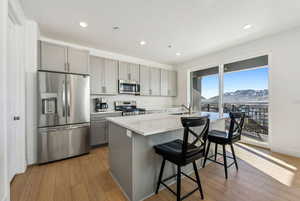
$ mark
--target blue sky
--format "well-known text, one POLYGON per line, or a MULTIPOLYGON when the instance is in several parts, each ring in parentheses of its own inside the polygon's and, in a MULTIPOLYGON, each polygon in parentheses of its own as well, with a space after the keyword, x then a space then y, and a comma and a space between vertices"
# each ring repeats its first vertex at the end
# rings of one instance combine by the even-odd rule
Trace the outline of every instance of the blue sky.
MULTIPOLYGON (((257 68, 259 69, 255 69, 235 72, 225 73, 224 76, 224 92, 230 92, 238 90, 249 89, 253 89, 257 90, 268 89, 268 68, 257 68)), ((218 75, 210 75, 212 76, 207 76, 202 78, 202 94, 205 98, 209 98, 218 95, 218 75)))

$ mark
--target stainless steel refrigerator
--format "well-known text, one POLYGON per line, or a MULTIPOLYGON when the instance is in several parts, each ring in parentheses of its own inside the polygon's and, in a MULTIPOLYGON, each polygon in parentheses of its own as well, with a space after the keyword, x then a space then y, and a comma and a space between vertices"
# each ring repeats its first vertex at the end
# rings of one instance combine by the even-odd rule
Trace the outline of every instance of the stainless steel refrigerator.
POLYGON ((44 163, 83 154, 89 152, 90 115, 90 79, 88 75, 82 75, 74 74, 38 71, 38 163, 44 163))

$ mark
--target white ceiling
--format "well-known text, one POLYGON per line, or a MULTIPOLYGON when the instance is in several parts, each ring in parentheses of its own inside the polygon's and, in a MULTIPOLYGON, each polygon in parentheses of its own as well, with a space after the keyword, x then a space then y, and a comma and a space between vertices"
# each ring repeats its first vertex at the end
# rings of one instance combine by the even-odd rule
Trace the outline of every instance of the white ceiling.
POLYGON ((114 52, 168 64, 180 63, 198 56, 251 40, 300 25, 300 0, 105 0, 22 0, 25 14, 39 23, 43 35, 55 39, 62 40, 114 52), (79 21, 85 21, 90 25, 84 29, 79 26, 79 21), (242 29, 245 24, 253 24, 253 28, 246 30, 242 29), (148 43, 144 46, 138 45, 142 39, 148 43), (119 26, 120 30, 112 30, 113 26, 119 26), (181 52, 182 56, 176 56, 175 52, 181 52), (170 43, 173 48, 167 48, 170 43))

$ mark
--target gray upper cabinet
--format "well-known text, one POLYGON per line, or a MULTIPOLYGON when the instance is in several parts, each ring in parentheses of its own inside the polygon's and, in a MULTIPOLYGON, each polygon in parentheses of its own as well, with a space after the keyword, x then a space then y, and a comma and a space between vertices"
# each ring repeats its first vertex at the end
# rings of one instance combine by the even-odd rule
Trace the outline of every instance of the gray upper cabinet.
POLYGON ((103 79, 104 75, 103 69, 104 64, 104 60, 103 58, 91 56, 90 59, 90 72, 91 94, 101 94, 105 91, 103 91, 104 83, 103 79))
POLYGON ((90 59, 90 64, 91 86, 91 94, 117 94, 118 92, 118 61, 99 57, 91 56, 90 59))
POLYGON ((141 65, 140 68, 140 94, 143 95, 150 95, 150 89, 151 91, 150 84, 150 68, 146 66, 141 65))
POLYGON ((161 95, 164 96, 177 96, 177 72, 175 71, 173 71, 161 69, 161 95))
POLYGON ((65 72, 67 69, 67 65, 66 67, 67 61, 67 50, 68 49, 63 46, 50 43, 46 42, 40 42, 39 45, 40 45, 39 50, 39 68, 43 70, 55 71, 60 72, 65 72))
POLYGON ((141 95, 146 95, 159 96, 161 93, 160 87, 161 88, 160 84, 161 80, 160 70, 161 69, 144 66, 141 65, 140 68, 140 81, 141 95))
POLYGON ((175 71, 169 71, 168 74, 169 72, 168 79, 168 95, 171 96, 177 96, 177 72, 175 71))
POLYGON ((76 49, 72 48, 68 48, 68 69, 69 72, 83 74, 89 74, 89 52, 85 50, 76 49))
POLYGON ((119 62, 119 79, 122 80, 129 80, 129 63, 125 62, 119 62))
POLYGON ((43 41, 40 41, 39 46, 39 68, 43 70, 62 72, 66 72, 82 74, 89 74, 89 60, 88 62, 89 56, 89 52, 85 50, 81 50, 72 48, 43 41))
POLYGON ((139 78, 140 72, 139 66, 140 65, 126 62, 120 62, 119 65, 119 79, 122 80, 130 80, 138 82, 140 81, 140 76, 139 78))
POLYGON ((139 78, 140 73, 140 69, 139 64, 134 64, 130 63, 129 65, 130 73, 129 71, 130 75, 130 80, 132 80, 138 82, 140 81, 140 76, 139 78))
POLYGON ((117 94, 118 92, 118 61, 109 59, 104 59, 104 71, 105 69, 104 76, 105 76, 103 80, 104 80, 104 85, 106 95, 107 94, 117 94))
POLYGON ((161 69, 161 96, 167 96, 169 95, 168 90, 169 92, 168 87, 168 71, 164 69, 161 69))
POLYGON ((161 85, 161 69, 155 68, 150 68, 150 92, 151 94, 149 95, 158 96, 161 94, 161 89, 160 91, 161 85))

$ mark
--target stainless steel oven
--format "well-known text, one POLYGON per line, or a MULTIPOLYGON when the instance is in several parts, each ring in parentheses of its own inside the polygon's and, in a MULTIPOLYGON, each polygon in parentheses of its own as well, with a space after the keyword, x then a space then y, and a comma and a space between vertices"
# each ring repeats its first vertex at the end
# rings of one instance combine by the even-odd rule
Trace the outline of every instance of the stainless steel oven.
POLYGON ((123 80, 119 80, 119 93, 121 94, 125 94, 140 95, 140 86, 138 82, 134 81, 123 80))

